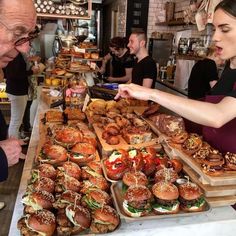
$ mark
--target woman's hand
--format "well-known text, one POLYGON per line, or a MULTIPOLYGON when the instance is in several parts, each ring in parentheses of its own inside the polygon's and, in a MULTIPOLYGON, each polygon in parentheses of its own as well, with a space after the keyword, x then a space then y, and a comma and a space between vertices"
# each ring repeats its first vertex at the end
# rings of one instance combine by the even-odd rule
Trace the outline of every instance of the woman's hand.
POLYGON ((128 98, 132 97, 141 100, 150 100, 150 99, 153 89, 151 89, 141 86, 132 83, 130 84, 120 84, 118 88, 118 92, 116 96, 115 95, 115 99, 118 99, 119 97, 128 98))

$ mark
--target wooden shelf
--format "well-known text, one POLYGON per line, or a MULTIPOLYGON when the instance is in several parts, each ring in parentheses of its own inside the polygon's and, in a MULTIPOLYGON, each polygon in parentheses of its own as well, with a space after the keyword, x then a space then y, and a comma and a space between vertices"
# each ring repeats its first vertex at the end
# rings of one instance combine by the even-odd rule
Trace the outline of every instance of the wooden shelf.
POLYGON ((87 19, 87 20, 91 19, 91 18, 90 14, 89 16, 77 16, 65 15, 55 14, 37 13, 37 16, 40 17, 46 18, 61 19, 87 19))
MULTIPOLYGON (((157 26, 176 26, 185 25, 189 25, 185 23, 184 20, 185 19, 176 19, 178 20, 174 20, 167 22, 161 22, 154 24, 157 26)), ((190 25, 192 24, 191 22, 190 25)))
POLYGON ((177 60, 178 59, 185 60, 194 60, 199 61, 197 60, 202 60, 205 58, 203 57, 192 55, 176 55, 177 60))
POLYGON ((74 15, 58 14, 42 13, 37 13, 38 18, 39 17, 51 19, 80 19, 89 20, 91 19, 92 5, 92 0, 88 0, 86 6, 87 9, 84 10, 87 10, 88 15, 83 16, 79 15, 74 15))

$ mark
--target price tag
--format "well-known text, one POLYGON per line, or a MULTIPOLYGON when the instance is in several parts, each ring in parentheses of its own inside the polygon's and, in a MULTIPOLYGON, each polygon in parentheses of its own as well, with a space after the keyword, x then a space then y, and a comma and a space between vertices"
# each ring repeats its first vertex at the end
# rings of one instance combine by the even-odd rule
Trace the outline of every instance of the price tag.
POLYGON ((97 66, 95 62, 91 62, 90 64, 90 68, 94 70, 95 70, 97 66))
POLYGON ((87 93, 86 95, 83 106, 82 111, 83 112, 85 112, 89 101, 90 101, 90 97, 87 93))
POLYGON ((86 49, 81 48, 77 48, 76 47, 75 52, 81 53, 85 53, 86 51, 86 49))

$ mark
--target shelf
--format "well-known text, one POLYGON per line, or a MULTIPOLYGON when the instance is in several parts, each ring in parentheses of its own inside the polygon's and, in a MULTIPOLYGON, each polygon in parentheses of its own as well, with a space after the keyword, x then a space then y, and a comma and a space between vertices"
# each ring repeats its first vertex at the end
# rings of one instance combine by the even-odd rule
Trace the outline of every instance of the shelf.
MULTIPOLYGON (((185 25, 189 25, 185 23, 184 20, 185 19, 177 19, 175 20, 170 21, 168 22, 161 22, 154 24, 157 26, 176 26, 185 25)), ((192 23, 189 24, 192 25, 192 23)))
POLYGON ((51 14, 37 13, 37 16, 40 17, 46 18, 59 19, 84 19, 88 20, 91 19, 91 16, 75 16, 67 15, 51 14))
POLYGON ((201 60, 205 57, 203 57, 192 55, 176 55, 176 59, 185 60, 195 60, 196 61, 201 60))

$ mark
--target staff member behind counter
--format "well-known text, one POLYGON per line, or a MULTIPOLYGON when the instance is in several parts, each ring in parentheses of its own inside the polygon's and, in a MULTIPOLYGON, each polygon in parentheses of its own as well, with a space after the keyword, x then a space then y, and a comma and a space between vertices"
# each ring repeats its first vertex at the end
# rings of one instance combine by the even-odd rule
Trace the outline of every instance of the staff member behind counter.
POLYGON ((133 55, 131 55, 129 50, 127 47, 127 39, 122 37, 116 37, 112 38, 109 44, 109 47, 110 51, 103 59, 102 65, 99 72, 104 75, 106 68, 106 66, 109 61, 111 61, 112 66, 110 69, 111 72, 109 77, 106 79, 110 82, 116 82, 123 83, 127 82, 132 79, 131 78, 132 69, 134 64, 135 59, 133 55))
POLYGON ((155 83, 157 76, 157 69, 155 61, 148 55, 148 52, 146 48, 147 38, 145 32, 141 30, 142 31, 136 31, 132 32, 129 38, 129 41, 128 46, 130 50, 130 53, 135 55, 137 58, 137 60, 133 68, 132 73, 132 83, 138 84, 148 88, 153 88, 155 87, 155 83))
POLYGON ((133 97, 144 100, 151 100, 158 103, 163 106, 186 118, 203 126, 202 130, 204 139, 211 145, 224 153, 228 151, 236 154, 236 147, 235 143, 236 137, 236 46, 235 42, 236 34, 236 0, 224 0, 216 6, 214 16, 213 23, 215 30, 213 37, 218 55, 224 60, 230 59, 230 64, 223 72, 220 79, 211 91, 211 96, 207 96, 205 102, 193 100, 177 96, 158 90, 146 88, 133 84, 126 84, 120 85, 116 99, 120 97, 133 97))

